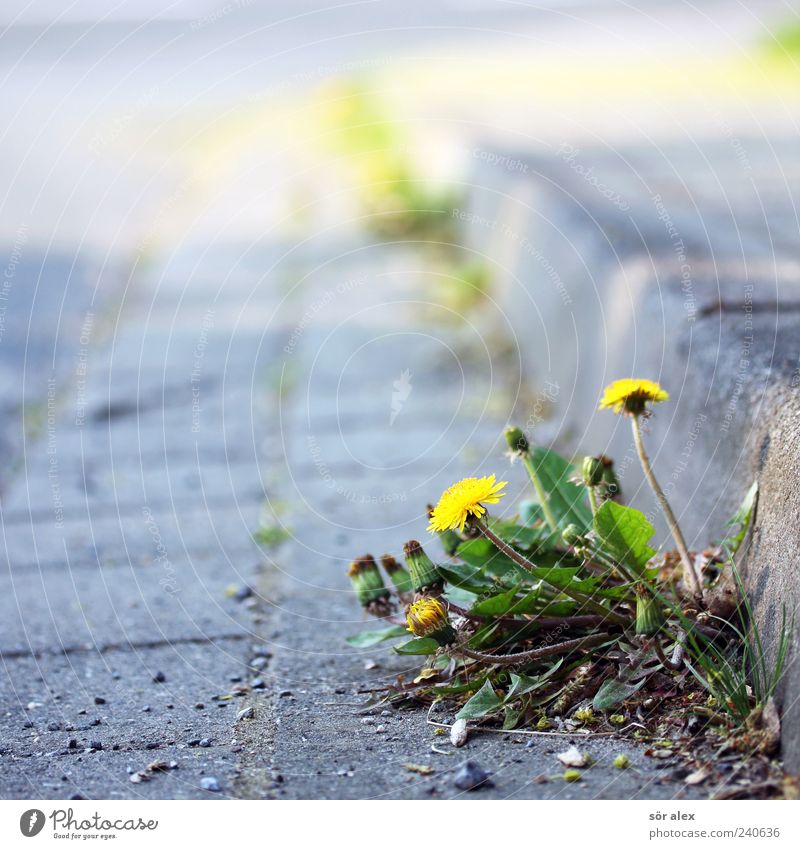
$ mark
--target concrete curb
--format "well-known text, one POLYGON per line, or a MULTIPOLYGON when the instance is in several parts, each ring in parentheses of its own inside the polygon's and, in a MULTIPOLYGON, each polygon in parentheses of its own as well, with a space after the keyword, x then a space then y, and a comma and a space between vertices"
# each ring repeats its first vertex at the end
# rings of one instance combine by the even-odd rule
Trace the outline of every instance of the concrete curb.
MULTIPOLYGON (((794 562, 800 546, 800 497, 795 481, 800 462, 800 365, 796 340, 800 337, 800 275, 786 245, 776 236, 771 255, 764 255, 763 219, 731 223, 721 218, 744 205, 746 193, 734 189, 725 205, 684 191, 697 175, 691 166, 654 190, 646 159, 638 159, 640 186, 633 186, 625 165, 633 157, 590 151, 582 154, 598 178, 590 183, 554 156, 507 155, 529 164, 523 177, 485 168, 474 177, 473 214, 483 221, 502 221, 518 204, 528 204, 526 231, 512 236, 518 245, 516 265, 506 279, 501 301, 535 385, 557 387, 555 418, 534 427, 534 438, 580 453, 603 451, 616 459, 625 495, 652 516, 663 537, 665 531, 633 456, 629 430, 621 419, 595 410, 601 387, 617 377, 640 375, 659 380, 671 393, 671 403, 660 408, 649 424, 648 442, 656 470, 691 542, 699 548, 723 537, 725 525, 754 479, 759 481, 760 497, 750 546, 743 558, 743 569, 769 656, 774 657, 783 603, 791 617, 800 602, 800 587, 794 562), (612 201, 597 190, 597 185, 627 187, 612 201)), ((779 696, 783 717, 783 757, 788 771, 800 772, 800 676, 796 632, 779 696)), ((783 197, 772 206, 767 202, 766 229, 785 233, 793 224, 783 197)), ((485 238, 489 261, 493 245, 485 238)))

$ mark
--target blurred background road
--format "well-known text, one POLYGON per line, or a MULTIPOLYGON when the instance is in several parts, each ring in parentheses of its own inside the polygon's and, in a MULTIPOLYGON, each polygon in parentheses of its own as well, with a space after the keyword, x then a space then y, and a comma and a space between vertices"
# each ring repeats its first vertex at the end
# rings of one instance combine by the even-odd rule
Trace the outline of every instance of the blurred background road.
MULTIPOLYGON (((5 562, 0 644, 4 665, 0 754, 8 766, 4 795, 417 795, 450 793, 448 779, 410 781, 397 764, 430 757, 427 729, 393 716, 383 737, 346 709, 358 691, 404 672, 399 660, 375 668, 342 644, 361 625, 343 570, 353 555, 397 550, 405 539, 424 534, 423 507, 462 474, 504 469, 500 433, 511 416, 564 450, 626 450, 612 422, 591 415, 603 382, 636 370, 669 378, 677 410, 668 419, 678 451, 697 440, 697 374, 719 376, 702 402, 724 412, 721 428, 704 427, 698 461, 676 475, 674 490, 693 538, 713 535, 750 472, 742 443, 726 438, 732 424, 747 433, 764 397, 743 390, 725 323, 744 303, 761 315, 756 356, 798 367, 787 322, 800 309, 797 218, 800 18, 787 2, 422 2, 73 2, 7 0, 0 10, 0 83, 5 113, 0 135, 0 484, 5 562), (181 766, 155 780, 131 781, 152 748, 181 766), (725 486, 703 490, 707 457, 725 456, 725 486), (239 705, 252 705, 261 723, 235 720, 239 705)), ((674 795, 687 789, 652 772, 640 783, 601 770, 580 788, 534 786, 536 748, 524 764, 494 741, 477 750, 502 777, 495 795, 674 795)), ((640 485, 632 468, 623 486, 634 497, 640 485)))

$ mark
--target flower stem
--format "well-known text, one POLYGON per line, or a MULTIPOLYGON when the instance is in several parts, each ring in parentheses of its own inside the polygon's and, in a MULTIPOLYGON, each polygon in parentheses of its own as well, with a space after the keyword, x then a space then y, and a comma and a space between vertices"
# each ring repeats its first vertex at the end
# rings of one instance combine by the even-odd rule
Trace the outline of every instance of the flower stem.
POLYGON ((537 498, 541 506, 548 525, 553 533, 558 533, 558 524, 550 506, 548 496, 544 489, 532 458, 529 451, 521 452, 523 460, 536 492, 537 498))
POLYGON ((587 487, 590 506, 591 508, 592 516, 596 515, 598 508, 596 490, 593 486, 587 487))
POLYGON ((640 424, 639 416, 633 415, 631 419, 635 446, 644 472, 648 482, 655 494, 668 525, 683 565, 684 579, 691 587, 696 603, 702 606, 703 595, 701 582, 694 563, 689 553, 684 537, 667 499, 655 476, 643 443, 640 424))
MULTIPOLYGON (((575 590, 553 585, 555 589, 563 593, 596 614, 623 626, 630 624, 627 620, 596 602, 588 596, 575 590)), ((476 522, 475 526, 478 531, 489 540, 504 554, 528 571, 533 571, 537 567, 523 555, 509 545, 488 528, 484 522, 476 522)), ((544 577, 545 583, 549 583, 544 577)))
POLYGON ((569 652, 601 643, 611 638, 608 634, 597 634, 523 652, 505 655, 487 654, 473 651, 464 647, 459 647, 455 650, 472 659, 502 665, 510 665, 525 662, 532 662, 552 655, 565 654, 569 652))

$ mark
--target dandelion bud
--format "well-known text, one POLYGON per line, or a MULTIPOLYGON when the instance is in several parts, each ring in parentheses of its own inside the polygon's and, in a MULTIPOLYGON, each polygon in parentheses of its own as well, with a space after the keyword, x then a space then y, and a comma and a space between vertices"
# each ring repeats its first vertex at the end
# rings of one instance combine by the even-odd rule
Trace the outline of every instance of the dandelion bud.
POLYGON ((579 527, 574 523, 569 525, 562 531, 562 539, 567 546, 574 547, 583 545, 586 541, 584 537, 581 533, 579 527))
POLYGON ((390 594, 384 583, 376 563, 372 555, 367 554, 354 560, 348 569, 348 573, 360 604, 371 612, 377 613, 381 610, 388 608, 388 602, 390 594))
POLYGON ((391 555, 386 554, 381 557, 381 563, 385 571, 400 594, 409 594, 413 591, 411 577, 407 570, 391 555))
POLYGON ((504 432, 505 438, 509 448, 513 452, 523 454, 528 453, 530 448, 528 440, 520 428, 513 426, 508 426, 504 432))
POLYGON ((614 500, 619 496, 621 489, 619 482, 614 470, 614 465, 613 460, 603 455, 600 458, 603 465, 603 475, 604 495, 606 498, 614 500))
POLYGON ((418 637, 433 637, 442 647, 451 644, 455 638, 455 632, 450 623, 446 607, 439 599, 433 596, 425 596, 411 604, 407 612, 407 620, 408 630, 418 637))
POLYGON ((444 583, 435 565, 424 551, 419 542, 415 540, 410 540, 404 546, 404 554, 410 573, 413 591, 420 593, 429 592, 433 593, 442 591, 444 583))
POLYGON ((642 585, 636 587, 636 598, 637 596, 635 631, 638 635, 649 636, 657 634, 664 624, 665 620, 660 604, 642 585))
POLYGON ((590 456, 586 456, 583 461, 582 470, 584 484, 588 487, 597 487, 602 483, 604 468, 601 458, 590 456))

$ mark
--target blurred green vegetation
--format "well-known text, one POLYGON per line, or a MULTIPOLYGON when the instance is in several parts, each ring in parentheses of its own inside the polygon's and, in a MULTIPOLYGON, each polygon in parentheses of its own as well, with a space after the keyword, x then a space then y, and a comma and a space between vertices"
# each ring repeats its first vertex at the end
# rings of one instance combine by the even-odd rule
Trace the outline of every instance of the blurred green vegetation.
POLYGON ((343 156, 350 171, 351 182, 365 211, 367 227, 381 238, 450 242, 458 229, 451 212, 459 203, 461 192, 455 187, 428 179, 420 166, 419 158, 403 124, 390 117, 366 85, 356 80, 338 81, 335 90, 327 89, 323 105, 323 118, 328 142, 335 151, 343 156))

